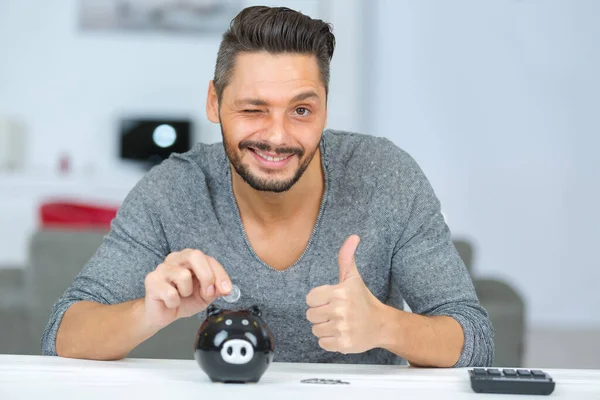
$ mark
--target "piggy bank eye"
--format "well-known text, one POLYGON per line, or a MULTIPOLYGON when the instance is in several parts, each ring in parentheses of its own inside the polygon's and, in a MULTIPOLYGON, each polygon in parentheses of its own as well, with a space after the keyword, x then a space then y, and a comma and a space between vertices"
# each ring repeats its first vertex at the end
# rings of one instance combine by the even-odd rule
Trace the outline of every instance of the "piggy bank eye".
POLYGON ((249 323, 249 321, 245 319, 243 319, 242 322, 243 325, 247 326, 249 323))
POLYGON ((232 321, 233 322, 231 319, 227 319, 225 322, 226 325, 228 326, 232 325, 232 321))
POLYGON ((228 332, 223 330, 224 331, 221 331, 215 335, 213 342, 216 347, 219 347, 227 337, 228 336, 228 332))

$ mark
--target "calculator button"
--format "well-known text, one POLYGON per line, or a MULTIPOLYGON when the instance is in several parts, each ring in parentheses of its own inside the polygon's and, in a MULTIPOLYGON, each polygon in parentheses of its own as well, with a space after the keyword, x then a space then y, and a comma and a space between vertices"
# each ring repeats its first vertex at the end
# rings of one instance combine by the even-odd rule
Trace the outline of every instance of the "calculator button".
POLYGON ((485 375, 476 375, 473 370, 469 370, 470 380, 472 390, 477 393, 494 393, 534 395, 548 395, 554 392, 555 384, 551 376, 542 370, 535 370, 527 368, 520 369, 516 368, 497 369, 495 368, 479 368, 479 370, 485 370, 485 375), (497 375, 499 371, 501 375, 497 375))

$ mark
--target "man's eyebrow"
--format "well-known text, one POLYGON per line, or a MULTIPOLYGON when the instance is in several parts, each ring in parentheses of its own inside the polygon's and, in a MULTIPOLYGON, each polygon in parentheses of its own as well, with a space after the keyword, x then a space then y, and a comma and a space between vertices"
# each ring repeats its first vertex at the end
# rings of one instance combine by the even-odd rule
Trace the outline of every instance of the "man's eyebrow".
POLYGON ((266 106, 269 104, 265 101, 257 98, 247 98, 243 99, 235 100, 234 103, 235 106, 247 105, 258 106, 266 106))
POLYGON ((306 91, 308 92, 303 92, 297 95, 293 98, 292 98, 291 102, 297 102, 306 100, 311 99, 320 99, 319 95, 316 92, 312 91, 306 91))
MULTIPOLYGON (((239 107, 240 106, 248 105, 253 106, 267 106, 270 104, 266 101, 258 98, 242 98, 244 99, 235 100, 234 105, 239 107)), ((302 92, 292 98, 290 102, 298 102, 310 99, 320 99, 319 95, 315 92, 311 90, 311 91, 302 92)))

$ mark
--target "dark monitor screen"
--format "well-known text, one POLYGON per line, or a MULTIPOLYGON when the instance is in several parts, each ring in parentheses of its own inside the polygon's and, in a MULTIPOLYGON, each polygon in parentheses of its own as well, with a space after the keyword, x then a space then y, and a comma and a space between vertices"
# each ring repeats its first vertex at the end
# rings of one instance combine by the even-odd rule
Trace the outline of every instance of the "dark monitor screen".
POLYGON ((173 153, 183 153, 189 150, 191 146, 191 132, 192 126, 191 121, 182 119, 125 119, 121 121, 120 154, 121 158, 131 160, 148 162, 152 164, 158 164, 168 157, 173 153))

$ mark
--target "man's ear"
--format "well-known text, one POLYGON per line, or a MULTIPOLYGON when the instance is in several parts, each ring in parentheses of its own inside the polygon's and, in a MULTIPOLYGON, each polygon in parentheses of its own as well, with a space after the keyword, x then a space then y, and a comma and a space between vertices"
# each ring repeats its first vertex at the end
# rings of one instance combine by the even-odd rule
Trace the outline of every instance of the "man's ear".
POLYGON ((207 119, 214 123, 220 123, 219 110, 219 103, 217 93, 213 80, 209 81, 207 97, 206 106, 207 119))
POLYGON ((325 96, 325 117, 323 126, 325 130, 327 128, 328 116, 328 105, 329 96, 326 91, 325 96))

